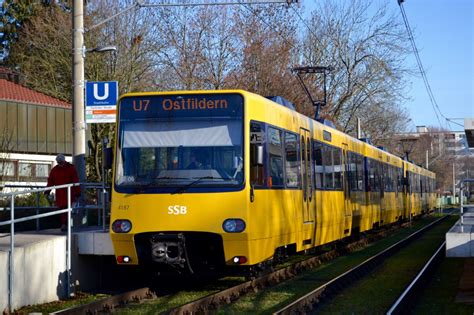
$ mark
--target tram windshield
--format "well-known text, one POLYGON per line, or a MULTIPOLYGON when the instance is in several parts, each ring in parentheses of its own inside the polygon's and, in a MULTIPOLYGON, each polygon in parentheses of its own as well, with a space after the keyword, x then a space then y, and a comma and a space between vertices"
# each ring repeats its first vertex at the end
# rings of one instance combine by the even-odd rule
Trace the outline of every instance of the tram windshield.
POLYGON ((243 180, 243 97, 237 94, 199 94, 195 95, 151 96, 130 97, 122 99, 120 106, 115 186, 118 192, 162 192, 180 193, 186 191, 202 191, 220 189, 232 190, 242 186, 243 180))

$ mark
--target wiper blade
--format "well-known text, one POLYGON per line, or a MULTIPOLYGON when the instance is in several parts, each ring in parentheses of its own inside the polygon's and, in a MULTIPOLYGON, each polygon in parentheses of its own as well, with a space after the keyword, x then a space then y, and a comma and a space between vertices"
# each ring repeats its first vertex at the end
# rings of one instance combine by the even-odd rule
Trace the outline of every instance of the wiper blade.
POLYGON ((158 177, 153 181, 167 179, 169 180, 172 179, 190 179, 186 177, 158 177))
POLYGON ((138 188, 140 192, 145 190, 144 189, 152 187, 159 184, 157 183, 162 180, 184 179, 189 179, 185 177, 160 177, 152 180, 146 181, 130 182, 125 185, 125 186, 133 188, 138 188))
POLYGON ((178 188, 177 190, 171 193, 172 194, 176 194, 184 192, 189 188, 196 184, 197 183, 203 180, 208 179, 223 179, 219 177, 209 176, 203 176, 205 177, 200 177, 195 180, 192 182, 188 184, 178 188))

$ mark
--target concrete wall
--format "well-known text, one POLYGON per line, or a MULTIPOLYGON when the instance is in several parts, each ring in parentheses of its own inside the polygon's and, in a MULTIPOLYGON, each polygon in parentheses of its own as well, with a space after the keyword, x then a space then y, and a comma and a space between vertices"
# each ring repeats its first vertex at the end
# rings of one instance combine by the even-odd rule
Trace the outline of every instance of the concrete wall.
POLYGON ((458 220, 454 226, 446 233, 446 257, 474 257, 474 209, 470 207, 469 211, 464 214, 463 223, 461 227, 461 220, 458 220))
MULTIPOLYGON (((65 285, 66 273, 66 259, 65 255, 66 249, 66 237, 61 235, 40 235, 19 234, 15 235, 16 246, 14 252, 14 283, 13 308, 18 308, 22 306, 34 304, 44 303, 57 300, 66 296, 66 289, 65 285)), ((9 236, 4 234, 0 236, 0 312, 8 307, 8 289, 9 275, 8 271, 9 257, 9 236)))

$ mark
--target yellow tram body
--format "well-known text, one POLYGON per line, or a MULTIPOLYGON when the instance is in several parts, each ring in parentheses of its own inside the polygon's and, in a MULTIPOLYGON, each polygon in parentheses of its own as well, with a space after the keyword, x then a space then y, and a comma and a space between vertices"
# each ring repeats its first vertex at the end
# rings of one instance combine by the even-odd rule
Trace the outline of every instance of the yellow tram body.
POLYGON ((117 146, 111 216, 111 237, 118 263, 132 265, 141 264, 152 256, 154 262, 183 267, 190 261, 192 270, 197 260, 207 260, 206 255, 216 255, 216 259, 229 266, 253 266, 271 259, 278 250, 292 247, 296 252, 339 240, 352 234, 417 216, 434 208, 434 174, 387 152, 298 113, 294 110, 258 95, 240 90, 218 91, 188 91, 153 93, 131 93, 120 97, 116 142, 117 146), (216 165, 219 158, 225 160, 222 165, 234 164, 226 174, 235 173, 233 176, 218 178, 219 169, 193 170, 174 170, 170 167, 176 156, 183 161, 195 159, 186 146, 169 145, 177 134, 192 129, 196 136, 214 137, 226 145, 210 148, 185 132, 187 138, 182 140, 195 146, 204 158, 206 152, 212 156, 216 165), (193 114, 202 115, 199 106, 210 112, 221 106, 222 113, 232 107, 234 112, 238 112, 237 106, 230 105, 231 99, 241 100, 242 117, 230 123, 211 120, 207 128, 194 129, 192 121, 206 121, 205 115, 194 119, 193 114), (153 155, 143 166, 143 175, 158 174, 159 183, 152 189, 149 182, 138 185, 132 171, 147 155, 153 155), (179 185, 168 187, 167 178, 179 182, 168 174, 192 174, 204 175, 179 185), (182 121, 182 130, 174 126, 169 129, 156 127, 148 119, 158 119, 156 124, 172 124, 174 111, 179 112, 176 121, 182 121), (213 191, 212 184, 220 185, 228 180, 236 187, 213 191), (228 131, 234 147, 224 137, 211 132, 213 127, 224 133, 228 131), (231 229, 238 225, 243 231, 224 231, 227 223, 231 229), (241 126, 241 140, 237 140, 237 126, 241 126), (148 113, 153 107, 160 107, 155 114, 148 113), (177 246, 178 254, 167 256, 177 246), (418 187, 417 181, 426 182, 425 187, 418 187), (165 177, 156 171, 160 166, 165 177), (165 140, 156 140, 161 135, 165 140), (177 152, 172 158, 170 152, 177 152), (169 118, 160 120, 162 115, 169 118))

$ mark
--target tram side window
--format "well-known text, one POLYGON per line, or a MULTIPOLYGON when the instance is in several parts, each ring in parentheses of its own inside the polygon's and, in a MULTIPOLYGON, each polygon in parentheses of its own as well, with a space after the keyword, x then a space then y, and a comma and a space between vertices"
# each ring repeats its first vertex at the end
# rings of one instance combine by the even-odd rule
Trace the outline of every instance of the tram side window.
POLYGON ((376 183, 375 182, 376 174, 375 161, 369 159, 367 160, 368 176, 368 191, 376 191, 375 187, 376 183))
POLYGON ((394 167, 390 165, 384 165, 384 169, 382 175, 384 176, 385 180, 385 191, 389 192, 393 192, 394 190, 393 180, 394 176, 394 167))
POLYGON ((333 160, 334 180, 334 188, 337 189, 342 189, 342 174, 343 170, 342 159, 342 153, 341 149, 337 148, 332 148, 333 152, 333 160))
POLYGON ((286 187, 299 187, 298 164, 298 142, 297 135, 285 131, 285 159, 286 181, 286 187))
POLYGON ((333 178, 334 173, 332 155, 332 151, 330 147, 325 145, 323 147, 323 159, 325 176, 324 177, 324 187, 327 189, 333 189, 334 187, 334 176, 333 178))
POLYGON ((374 174, 374 191, 379 192, 381 191, 381 187, 382 183, 381 180, 382 166, 380 162, 376 161, 371 161, 373 162, 374 174))
POLYGON ((368 191, 376 192, 380 192, 382 187, 383 183, 381 180, 382 170, 382 163, 379 162, 374 160, 368 159, 368 179, 369 183, 368 187, 368 191))
POLYGON ((318 142, 314 142, 314 155, 313 153, 315 164, 315 179, 316 183, 315 188, 320 189, 324 188, 324 174, 323 153, 323 144, 318 142))
POLYGON ((357 173, 357 186, 359 191, 360 191, 364 190, 365 183, 364 170, 364 164, 363 166, 364 161, 363 157, 360 155, 356 155, 357 173))
POLYGON ((388 192, 390 188, 389 186, 390 176, 390 166, 383 163, 381 163, 380 167, 381 173, 381 177, 383 189, 386 192, 388 192))
POLYGON ((350 190, 353 191, 359 190, 358 189, 357 168, 357 157, 354 153, 350 152, 349 151, 347 157, 348 155, 349 168, 348 173, 350 185, 350 190))
POLYGON ((324 171, 324 185, 325 189, 342 189, 342 173, 343 169, 342 162, 342 150, 338 148, 329 146, 327 145, 323 145, 322 150, 322 160, 324 171))
POLYGON ((261 187, 265 185, 265 178, 264 165, 257 165, 257 156, 258 146, 262 146, 264 143, 264 138, 265 136, 263 126, 261 123, 251 122, 250 129, 250 154, 251 158, 250 173, 250 180, 252 185, 259 186, 261 187))
POLYGON ((272 187, 283 187, 284 183, 283 162, 283 154, 282 150, 283 148, 282 135, 282 131, 271 127, 268 127, 268 145, 269 161, 271 184, 272 187))
POLYGON ((403 192, 403 174, 402 169, 398 169, 397 167, 397 191, 399 192, 403 192))

